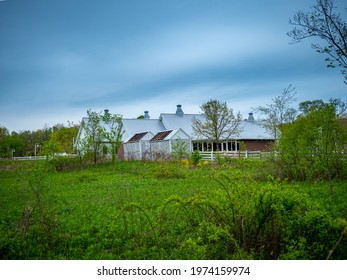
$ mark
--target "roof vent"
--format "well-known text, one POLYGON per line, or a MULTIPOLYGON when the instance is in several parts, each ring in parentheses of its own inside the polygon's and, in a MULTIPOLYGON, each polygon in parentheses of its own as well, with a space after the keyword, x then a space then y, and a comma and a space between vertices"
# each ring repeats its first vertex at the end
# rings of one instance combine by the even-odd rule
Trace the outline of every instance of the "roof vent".
POLYGON ((252 122, 254 122, 255 121, 253 115, 253 113, 249 113, 249 115, 247 121, 252 122))
POLYGON ((144 111, 144 119, 150 119, 150 117, 148 113, 150 112, 148 111, 144 111))
POLYGON ((184 114, 184 113, 181 107, 183 106, 181 105, 177 105, 176 114, 179 116, 183 116, 184 114))

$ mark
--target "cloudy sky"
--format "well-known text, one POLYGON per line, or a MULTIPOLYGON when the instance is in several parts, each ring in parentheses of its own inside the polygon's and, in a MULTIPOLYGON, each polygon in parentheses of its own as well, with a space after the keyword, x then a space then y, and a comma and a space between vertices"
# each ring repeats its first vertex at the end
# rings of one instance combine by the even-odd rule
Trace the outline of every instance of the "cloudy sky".
MULTIPOLYGON (((175 112, 176 104, 182 104, 184 113, 197 113, 201 104, 212 98, 227 102, 230 107, 246 116, 254 107, 271 103, 271 99, 277 96, 291 84, 296 88, 298 102, 315 99, 341 98, 346 101, 346 86, 338 69, 326 68, 325 57, 311 49, 309 41, 293 45, 286 34, 291 28, 287 21, 299 10, 308 11, 316 0, 213 0, 104 0, 100 1, 84 0, 0 0, 0 126, 6 126, 10 131, 33 130, 69 121, 78 123, 89 109, 100 111, 106 108, 127 118, 137 117, 147 110, 152 118, 157 118, 160 113, 175 112)), ((346 19, 346 2, 338 0, 337 4, 342 15, 346 19)))

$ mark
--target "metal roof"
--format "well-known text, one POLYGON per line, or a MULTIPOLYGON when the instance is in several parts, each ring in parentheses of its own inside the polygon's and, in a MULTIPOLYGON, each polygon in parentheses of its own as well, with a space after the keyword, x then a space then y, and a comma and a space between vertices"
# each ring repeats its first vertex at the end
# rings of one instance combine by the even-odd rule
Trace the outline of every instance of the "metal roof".
MULTIPOLYGON (((205 121, 204 115, 200 114, 184 114, 183 116, 179 116, 175 114, 161 114, 159 119, 161 120, 166 129, 176 129, 180 128, 184 131, 194 140, 205 140, 205 138, 195 134, 193 130, 192 125, 194 119, 198 119, 202 121, 205 121)), ((260 122, 254 121, 247 121, 245 120, 240 122, 241 130, 240 134, 234 137, 237 140, 272 140, 274 139, 266 130, 261 124, 260 122)))
POLYGON ((162 131, 157 133, 150 141, 156 141, 165 140, 168 135, 169 137, 170 133, 174 130, 169 130, 165 131, 162 131))
POLYGON ((127 142, 137 142, 141 140, 147 133, 148 135, 148 132, 144 132, 142 133, 138 133, 132 136, 127 142))
POLYGON ((158 131, 162 131, 166 130, 162 122, 158 119, 123 119, 123 127, 125 131, 124 135, 123 136, 123 141, 128 138, 133 136, 138 133, 147 132, 152 131, 155 135, 158 131))
POLYGON ((199 114, 185 114, 180 116, 176 114, 161 114, 159 118, 162 122, 166 129, 178 129, 180 128, 188 134, 192 139, 196 138, 193 130, 192 125, 194 118, 200 119, 203 120, 203 115, 199 114))

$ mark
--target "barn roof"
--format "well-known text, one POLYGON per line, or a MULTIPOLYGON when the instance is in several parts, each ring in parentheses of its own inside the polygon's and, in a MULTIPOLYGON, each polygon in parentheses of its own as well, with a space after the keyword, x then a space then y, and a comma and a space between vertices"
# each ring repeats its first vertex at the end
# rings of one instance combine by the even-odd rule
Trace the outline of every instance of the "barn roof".
POLYGON ((127 142, 137 142, 141 140, 144 136, 148 134, 148 132, 144 132, 142 133, 137 133, 130 138, 127 142))
MULTIPOLYGON (((193 140, 205 140, 200 136, 195 134, 193 130, 192 125, 195 118, 199 120, 204 121, 204 115, 200 114, 185 114, 182 116, 175 114, 161 114, 159 119, 161 120, 166 129, 176 129, 180 128, 186 132, 193 140)), ((254 121, 243 120, 240 125, 241 131, 238 136, 233 137, 237 140, 272 140, 274 139, 266 130, 261 124, 260 122, 254 121)))
POLYGON ((131 137, 136 134, 150 131, 154 133, 165 130, 165 128, 162 122, 158 119, 123 119, 123 125, 125 132, 123 136, 123 140, 128 139, 131 137))
POLYGON ((159 141, 164 140, 171 134, 173 130, 169 130, 165 131, 162 131, 157 133, 150 141, 159 141))

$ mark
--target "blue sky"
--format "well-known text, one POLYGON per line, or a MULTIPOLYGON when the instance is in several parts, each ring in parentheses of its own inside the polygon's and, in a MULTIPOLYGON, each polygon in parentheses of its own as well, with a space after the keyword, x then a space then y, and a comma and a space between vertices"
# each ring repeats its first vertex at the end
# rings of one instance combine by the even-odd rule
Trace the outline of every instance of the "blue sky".
MULTIPOLYGON (((147 110, 152 118, 157 118, 160 113, 175 112, 176 104, 182 104, 184 113, 198 113, 200 105, 210 99, 226 101, 230 107, 246 116, 255 107, 268 104, 291 84, 296 88, 298 102, 315 99, 341 98, 346 101, 346 86, 338 69, 326 68, 325 57, 311 49, 309 40, 293 45, 286 34, 291 28, 287 21, 299 10, 308 11, 316 0, 248 0, 243 1, 225 0, 106 0, 100 1, 78 0, 0 0, 0 125, 7 127, 10 131, 33 130, 69 121, 78 123, 89 109, 100 111, 106 108, 127 118, 137 117, 147 110)), ((338 0, 337 4, 345 20, 346 14, 344 1, 338 0)))

